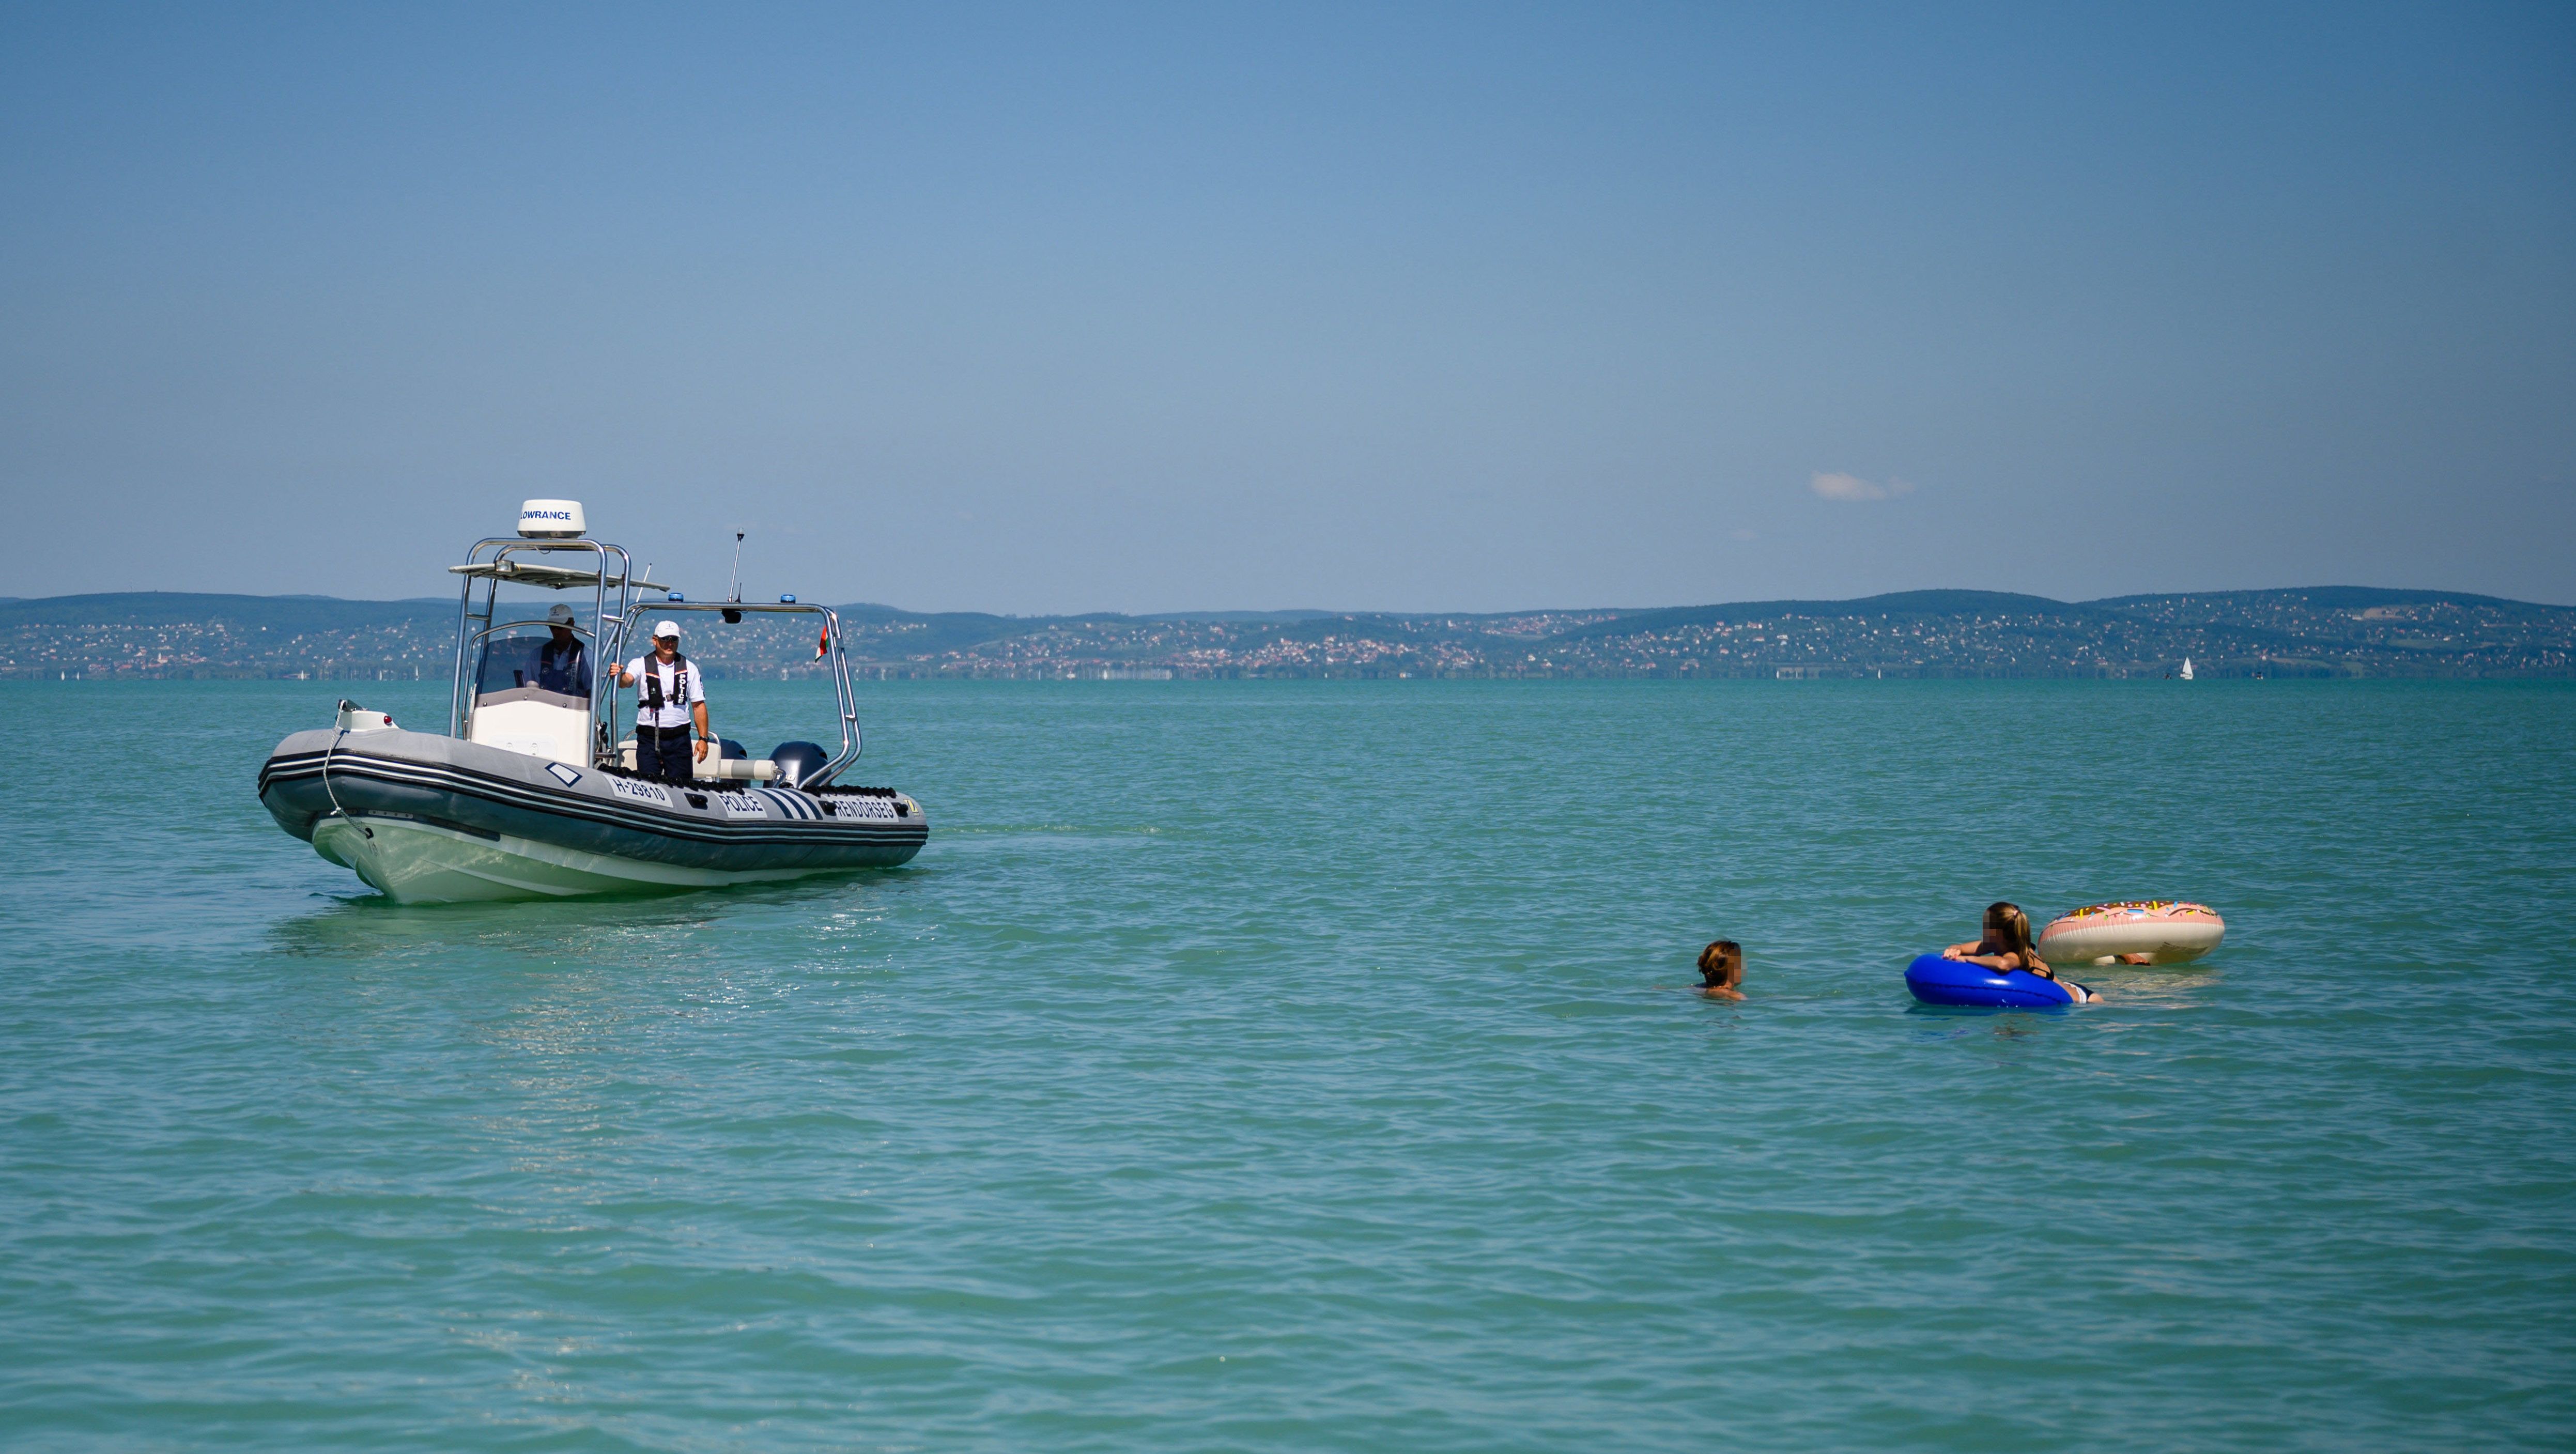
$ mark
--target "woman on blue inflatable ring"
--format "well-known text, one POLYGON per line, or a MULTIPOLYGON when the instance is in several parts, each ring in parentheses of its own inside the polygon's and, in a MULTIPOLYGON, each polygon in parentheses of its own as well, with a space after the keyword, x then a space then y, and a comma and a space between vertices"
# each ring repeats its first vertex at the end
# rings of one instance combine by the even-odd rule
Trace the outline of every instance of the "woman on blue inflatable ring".
POLYGON ((2097 998, 2086 986, 2059 978, 2035 951, 2028 915, 2009 901, 1997 901, 1985 911, 1980 941, 1950 945, 1941 952, 1944 959, 1976 964, 2005 974, 2019 968, 2039 977, 2056 981, 2077 1005, 2097 998))

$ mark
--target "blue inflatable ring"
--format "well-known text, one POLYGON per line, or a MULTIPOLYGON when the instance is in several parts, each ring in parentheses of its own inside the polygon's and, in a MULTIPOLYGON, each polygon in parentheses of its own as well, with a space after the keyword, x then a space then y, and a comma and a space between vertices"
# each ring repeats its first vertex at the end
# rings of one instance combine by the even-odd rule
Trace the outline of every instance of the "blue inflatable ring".
POLYGON ((1981 965, 1947 959, 1936 953, 1917 957, 1906 970, 1906 986, 1919 1002, 1937 1005, 2033 1008, 2064 1007, 2075 1002, 2069 992, 2055 981, 2020 970, 2001 972, 1981 965))

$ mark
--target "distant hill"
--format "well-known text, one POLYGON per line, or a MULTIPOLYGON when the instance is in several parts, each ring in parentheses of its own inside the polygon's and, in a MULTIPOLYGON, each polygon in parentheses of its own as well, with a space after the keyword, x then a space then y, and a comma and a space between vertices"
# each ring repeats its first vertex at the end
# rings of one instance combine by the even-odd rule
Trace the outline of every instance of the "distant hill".
POLYGON ((0 632, 22 627, 159 626, 221 622, 236 626, 290 631, 337 630, 442 617, 452 630, 456 609, 455 600, 354 601, 311 595, 263 596, 154 592, 130 592, 0 601, 0 632))
MULTIPOLYGON (((839 607, 853 660, 872 676, 1055 678, 1104 674, 1197 677, 1530 677, 2149 676, 2172 672, 2187 655, 2206 676, 2569 676, 2576 657, 2576 609, 2449 592, 2326 585, 2300 589, 2126 596, 2078 603, 1990 590, 1909 591, 1841 601, 1781 600, 1697 606, 1454 613, 1215 612, 1021 617, 969 612, 919 613, 870 602, 839 607)), ((379 601, 148 592, 0 600, 0 675, 25 679, 206 676, 443 677, 451 667, 456 607, 452 598, 379 601)), ((733 628, 693 619, 689 650, 715 674, 797 675, 812 672, 812 626, 793 618, 755 617, 733 628)))
POLYGON ((2463 593, 2353 586, 2327 586, 2282 590, 2216 592, 2107 598, 2089 604, 2117 610, 2162 603, 2191 602, 2257 604, 2269 601, 2296 599, 2311 607, 2328 610, 2351 610, 2377 607, 2449 605, 2542 613, 2561 612, 2576 608, 2541 605, 2488 596, 2463 593))
POLYGON ((1627 636, 1643 632, 1668 632, 1724 621, 1740 621, 1758 617, 1791 617, 1810 620, 1835 620, 1877 616, 1911 619, 1945 619, 2011 615, 2099 618, 2114 614, 2090 604, 2061 602, 2037 596, 1969 590, 1923 590, 1838 601, 1784 600, 1629 611, 1568 633, 1569 639, 1627 636))

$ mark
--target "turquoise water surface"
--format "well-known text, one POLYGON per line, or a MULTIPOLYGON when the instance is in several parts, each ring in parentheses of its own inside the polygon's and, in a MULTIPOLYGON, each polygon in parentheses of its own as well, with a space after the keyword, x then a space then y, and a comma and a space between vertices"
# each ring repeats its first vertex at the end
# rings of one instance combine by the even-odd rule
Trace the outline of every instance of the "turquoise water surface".
MULTIPOLYGON (((914 792, 931 812, 932 841, 911 868, 787 886, 613 902, 394 908, 272 826, 252 787, 266 749, 349 694, 415 724, 444 713, 443 684, 11 684, 9 977, 0 1042, 0 1440, 13 1448, 1710 1450, 2567 1448, 2576 1416, 2576 691, 2562 685, 2245 683, 1405 683, 870 684, 868 780, 914 792), (2095 898, 2200 897, 2227 914, 2228 943, 2200 966, 2088 972, 2108 1003, 2053 1015, 1913 1008, 1900 970, 2006 896, 2044 916, 2095 898), (1698 945, 1724 933, 1749 947, 1746 1003, 1685 993, 1698 945)), ((716 720, 755 749, 818 728, 811 685, 723 682, 716 720)))

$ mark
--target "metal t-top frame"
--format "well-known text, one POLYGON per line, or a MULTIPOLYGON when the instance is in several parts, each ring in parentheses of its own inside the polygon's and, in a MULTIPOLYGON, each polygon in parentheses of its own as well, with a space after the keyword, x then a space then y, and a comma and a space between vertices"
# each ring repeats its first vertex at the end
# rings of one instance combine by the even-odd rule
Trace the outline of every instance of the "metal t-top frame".
POLYGON ((818 787, 855 762, 863 750, 841 624, 832 608, 800 603, 639 601, 638 592, 668 588, 637 577, 625 548, 585 538, 555 539, 500 537, 478 541, 465 564, 448 568, 463 577, 448 736, 465 737, 471 714, 468 674, 475 651, 492 633, 528 622, 495 622, 498 587, 505 582, 556 591, 590 588, 594 594, 589 628, 580 625, 578 613, 572 629, 597 649, 593 661, 590 716, 594 765, 609 766, 618 759, 620 743, 618 677, 629 640, 640 640, 640 621, 647 612, 722 612, 738 620, 741 613, 814 615, 823 618, 842 730, 842 750, 807 781, 818 787), (592 556, 597 565, 590 569, 552 564, 541 557, 566 552, 592 556), (477 581, 484 585, 477 611, 477 581))
MULTIPOLYGON (((624 548, 586 538, 558 539, 499 537, 476 542, 465 564, 448 568, 463 577, 448 735, 465 737, 473 703, 467 681, 476 648, 494 632, 523 623, 495 621, 498 588, 505 582, 558 591, 590 587, 594 595, 589 628, 581 626, 577 612, 573 629, 596 650, 603 634, 622 620, 638 588, 653 584, 636 580, 630 556, 624 548), (593 557, 591 569, 554 564, 543 557, 568 553, 593 557), (476 584, 483 583, 479 612, 476 608, 476 584), (611 588, 615 590, 615 611, 611 611, 611 588)), ((613 700, 614 680, 593 669, 590 712, 593 761, 612 748, 599 731, 603 695, 613 700)))

